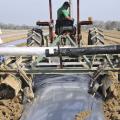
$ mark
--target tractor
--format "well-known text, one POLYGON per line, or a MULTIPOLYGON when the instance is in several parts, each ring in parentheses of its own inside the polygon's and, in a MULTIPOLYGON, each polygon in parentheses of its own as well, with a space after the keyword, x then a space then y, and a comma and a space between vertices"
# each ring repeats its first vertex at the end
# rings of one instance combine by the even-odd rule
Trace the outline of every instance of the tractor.
MULTIPOLYGON (((28 34, 27 42, 27 46, 23 47, 0 47, 0 55, 6 56, 4 61, 0 63, 0 91, 1 89, 0 98, 3 99, 10 98, 16 96, 21 92, 23 96, 23 102, 26 103, 25 108, 21 118, 21 120, 78 120, 82 119, 95 120, 104 120, 103 108, 102 107, 102 102, 108 98, 111 94, 115 95, 114 89, 111 89, 112 83, 115 82, 111 80, 112 73, 116 73, 120 72, 120 45, 104 45, 104 38, 103 31, 96 28, 93 28, 88 31, 88 44, 89 45, 85 46, 82 41, 82 36, 81 29, 82 25, 91 25, 94 23, 90 17, 87 21, 80 21, 80 0, 77 0, 77 23, 75 27, 74 21, 68 20, 64 20, 62 21, 56 20, 56 24, 54 26, 54 21, 52 15, 52 0, 49 0, 49 5, 50 19, 48 22, 44 21, 37 21, 36 24, 37 26, 31 29, 28 34), (42 28, 46 27, 49 29, 49 33, 45 32, 42 28), (27 103, 26 102, 27 101, 31 103, 27 103)), ((117 73, 116 79, 118 75, 117 73)))

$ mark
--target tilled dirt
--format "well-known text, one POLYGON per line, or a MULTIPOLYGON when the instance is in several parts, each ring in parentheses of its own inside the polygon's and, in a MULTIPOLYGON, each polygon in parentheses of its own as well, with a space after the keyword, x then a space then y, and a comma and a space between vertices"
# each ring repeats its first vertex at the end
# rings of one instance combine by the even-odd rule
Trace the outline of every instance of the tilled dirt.
POLYGON ((2 100, 0 100, 0 120, 19 120, 23 111, 23 106, 21 102, 21 98, 19 97, 15 97, 14 99, 2 100))
POLYGON ((105 119, 108 120, 120 120, 120 84, 115 77, 111 77, 112 81, 113 79, 113 85, 112 83, 111 89, 113 92, 113 93, 110 97, 112 98, 109 98, 109 99, 105 101, 104 106, 105 119))
POLYGON ((75 120, 85 120, 90 116, 91 112, 89 111, 84 111, 79 113, 75 116, 75 120))
POLYGON ((104 103, 104 111, 106 120, 120 120, 120 84, 116 84, 115 87, 117 91, 118 95, 117 93, 117 96, 115 96, 112 98, 108 100, 104 103))

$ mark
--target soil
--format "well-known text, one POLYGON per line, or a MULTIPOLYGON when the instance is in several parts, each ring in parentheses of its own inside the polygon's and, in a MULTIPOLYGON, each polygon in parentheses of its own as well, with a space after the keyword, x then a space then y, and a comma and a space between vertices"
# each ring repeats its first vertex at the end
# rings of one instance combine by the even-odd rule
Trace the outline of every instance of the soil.
POLYGON ((21 102, 22 102, 20 97, 14 97, 16 98, 5 100, 0 100, 0 120, 19 120, 23 111, 23 106, 21 102))
POLYGON ((75 116, 75 120, 85 120, 90 116, 91 112, 89 111, 84 111, 79 113, 75 116))
POLYGON ((117 75, 118 73, 109 72, 108 75, 109 73, 109 78, 112 82, 111 88, 110 86, 111 92, 112 94, 108 97, 111 97, 107 99, 104 103, 104 107, 105 119, 108 120, 120 120, 120 81, 119 83, 117 75))
POLYGON ((104 103, 104 111, 106 120, 120 120, 120 82, 119 84, 115 84, 115 88, 117 92, 117 95, 108 100, 104 103))

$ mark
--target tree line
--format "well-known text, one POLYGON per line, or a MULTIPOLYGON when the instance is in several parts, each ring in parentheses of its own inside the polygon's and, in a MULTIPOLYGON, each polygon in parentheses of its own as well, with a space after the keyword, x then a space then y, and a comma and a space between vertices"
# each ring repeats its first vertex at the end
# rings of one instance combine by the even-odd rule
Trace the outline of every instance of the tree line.
POLYGON ((5 29, 18 30, 22 30, 31 29, 33 27, 31 26, 26 25, 22 25, 8 24, 0 23, 0 27, 1 29, 5 29))
MULTIPOLYGON (((107 30, 116 30, 120 31, 120 21, 105 21, 107 22, 101 21, 94 21, 92 27, 95 27, 107 30)), ((84 26, 83 28, 85 29, 90 27, 92 26, 84 26)))

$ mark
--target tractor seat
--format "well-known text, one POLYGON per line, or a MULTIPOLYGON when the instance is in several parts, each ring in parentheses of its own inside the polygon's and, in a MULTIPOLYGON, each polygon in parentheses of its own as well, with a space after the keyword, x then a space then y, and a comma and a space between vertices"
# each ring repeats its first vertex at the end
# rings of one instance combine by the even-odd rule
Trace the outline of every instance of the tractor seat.
POLYGON ((60 35, 66 32, 68 32, 72 33, 73 31, 74 25, 73 27, 74 21, 72 20, 56 20, 56 24, 55 29, 56 27, 55 33, 58 35, 60 35))

